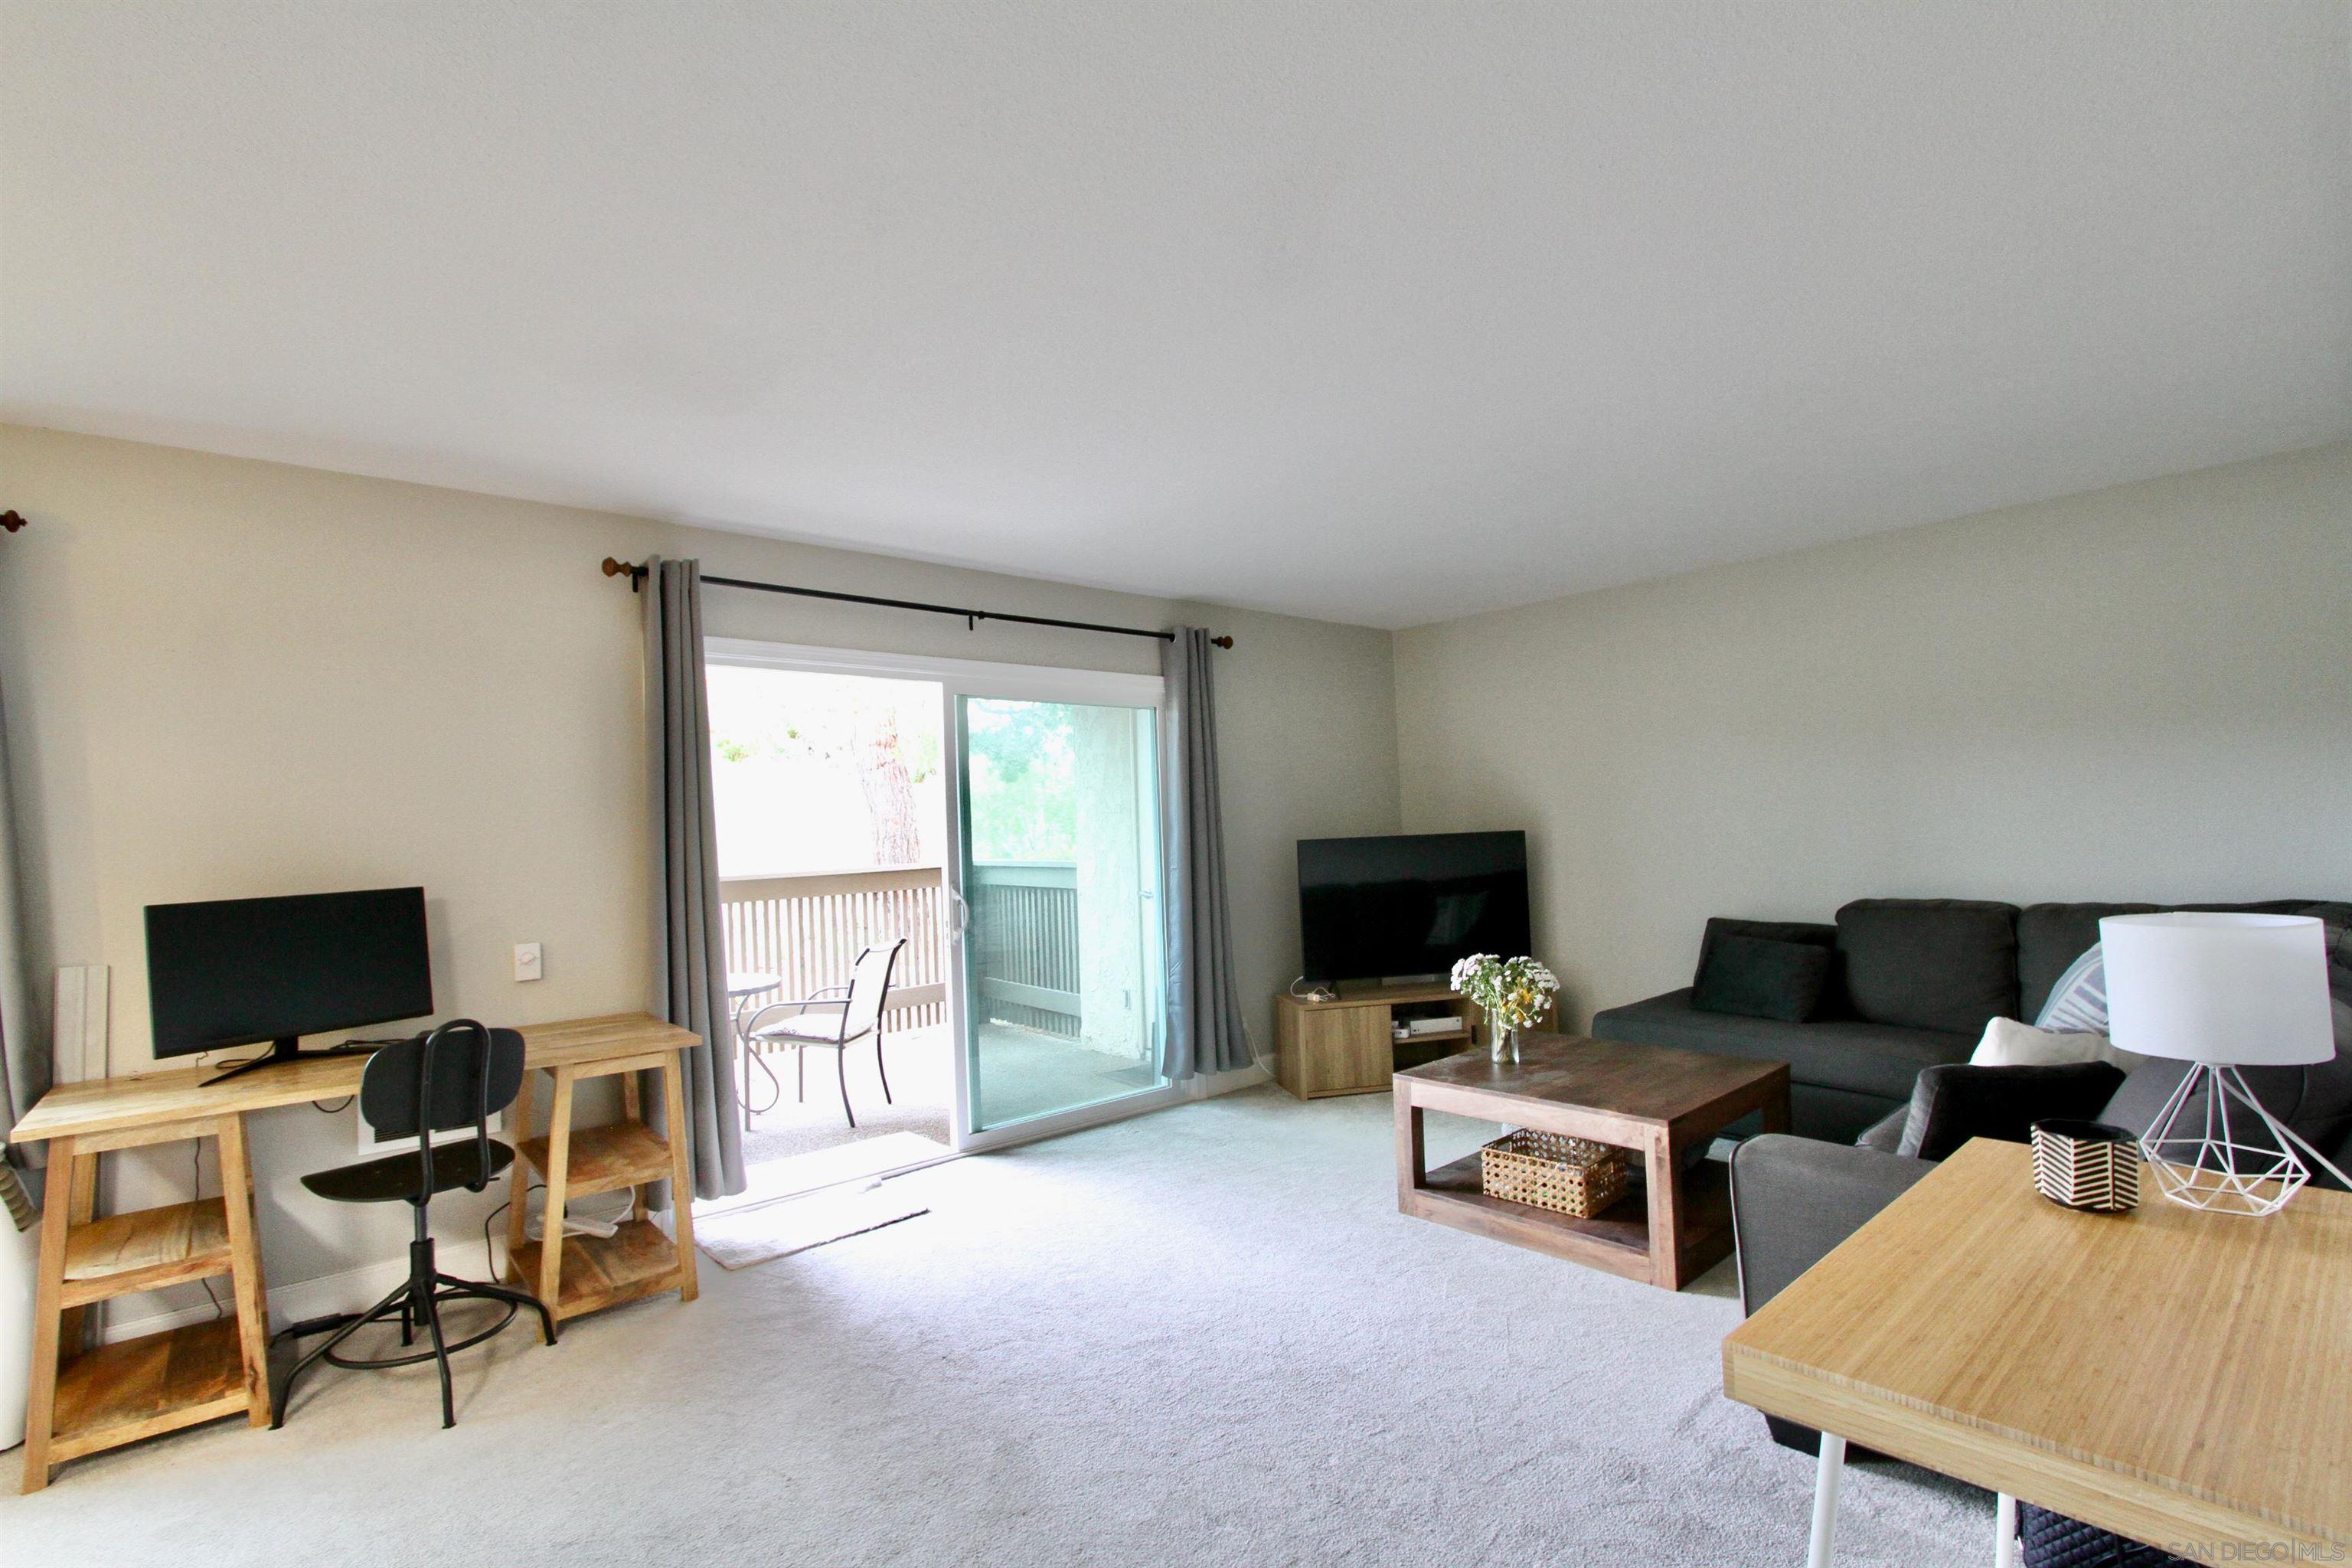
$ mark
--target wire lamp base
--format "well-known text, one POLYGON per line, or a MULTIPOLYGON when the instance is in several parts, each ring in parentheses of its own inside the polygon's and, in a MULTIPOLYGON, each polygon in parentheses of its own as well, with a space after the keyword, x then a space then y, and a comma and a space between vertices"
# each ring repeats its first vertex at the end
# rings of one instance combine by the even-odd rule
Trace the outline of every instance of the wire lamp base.
POLYGON ((2351 1188, 2352 1180, 2273 1115, 2248 1090, 2235 1066, 2198 1063, 2183 1077, 2140 1141, 2141 1150, 2164 1196, 2185 1206, 2210 1212, 2258 1216, 2277 1213, 2310 1180, 2311 1170, 2298 1155, 2298 1150, 2351 1188), (2240 1133, 2252 1134, 2259 1125, 2275 1141, 2268 1145, 2240 1141, 2240 1133), (2201 1110, 2191 1106, 2200 1088, 2205 1090, 2201 1110), (2233 1131, 2231 1100, 2240 1106, 2233 1131))

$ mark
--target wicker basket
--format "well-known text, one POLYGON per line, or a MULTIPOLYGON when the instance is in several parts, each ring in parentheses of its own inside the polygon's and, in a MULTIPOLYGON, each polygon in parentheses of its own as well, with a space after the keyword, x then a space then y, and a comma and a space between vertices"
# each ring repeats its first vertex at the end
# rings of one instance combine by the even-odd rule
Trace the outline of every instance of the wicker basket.
POLYGON ((1555 1132, 1519 1129, 1485 1145, 1481 1151, 1482 1184, 1486 1194, 1586 1219, 1604 1212, 1623 1194, 1628 1181, 1624 1152, 1609 1145, 1555 1132))

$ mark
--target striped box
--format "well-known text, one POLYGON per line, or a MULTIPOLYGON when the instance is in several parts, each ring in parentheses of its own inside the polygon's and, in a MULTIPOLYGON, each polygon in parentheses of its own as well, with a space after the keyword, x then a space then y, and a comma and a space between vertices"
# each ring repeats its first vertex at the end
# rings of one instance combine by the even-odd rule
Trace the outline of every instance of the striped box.
POLYGON ((2093 1212, 2119 1213, 2137 1206, 2140 1161, 2137 1141, 2130 1132, 2108 1124, 2084 1121, 2050 1120, 2032 1123, 2031 1132, 2035 1185, 2042 1196, 2063 1206, 2093 1212))

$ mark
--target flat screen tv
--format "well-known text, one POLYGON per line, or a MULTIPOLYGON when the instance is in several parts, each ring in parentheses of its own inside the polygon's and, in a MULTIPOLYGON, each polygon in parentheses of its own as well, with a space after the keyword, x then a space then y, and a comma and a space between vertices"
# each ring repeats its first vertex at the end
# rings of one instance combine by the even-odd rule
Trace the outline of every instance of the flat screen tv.
POLYGON ((1445 975, 1457 960, 1475 952, 1514 956, 1530 952, 1525 834, 1513 831, 1304 840, 1297 846, 1303 945, 1307 977, 1317 982, 1445 975))
POLYGON ((430 1015, 434 1010, 424 889, 414 887, 295 896, 155 905, 144 910, 153 1052, 160 1058, 260 1042, 273 1047, 251 1066, 297 1059, 299 1037, 430 1015))

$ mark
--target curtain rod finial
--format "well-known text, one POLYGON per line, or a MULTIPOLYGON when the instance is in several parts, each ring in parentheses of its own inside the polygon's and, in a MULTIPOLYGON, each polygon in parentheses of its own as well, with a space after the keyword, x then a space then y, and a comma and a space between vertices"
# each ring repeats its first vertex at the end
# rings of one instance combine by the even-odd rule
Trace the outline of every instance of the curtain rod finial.
POLYGON ((27 520, 12 509, 0 513, 0 529, 11 533, 19 531, 27 525, 27 520))
POLYGON ((1231 635, 1210 638, 1211 643, 1217 647, 1229 650, 1234 647, 1234 639, 1231 635))
POLYGON ((629 577, 633 593, 637 592, 649 569, 646 565, 625 563, 608 555, 602 563, 602 571, 604 575, 611 577, 625 574, 629 577))

